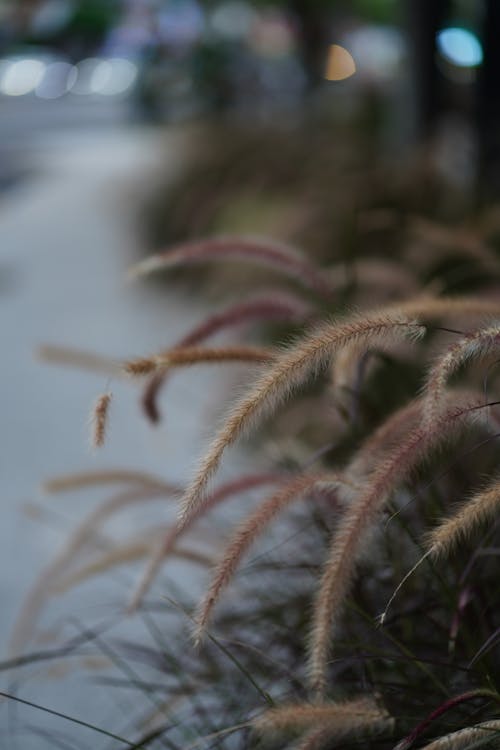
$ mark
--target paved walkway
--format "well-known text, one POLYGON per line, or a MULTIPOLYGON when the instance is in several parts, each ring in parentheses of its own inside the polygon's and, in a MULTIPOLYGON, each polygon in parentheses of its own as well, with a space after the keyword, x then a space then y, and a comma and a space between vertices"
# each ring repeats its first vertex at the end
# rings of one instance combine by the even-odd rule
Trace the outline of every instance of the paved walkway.
MULTIPOLYGON (((136 256, 139 242, 137 204, 150 184, 159 160, 165 156, 165 136, 153 131, 123 130, 86 136, 75 134, 45 140, 38 153, 38 175, 0 197, 0 321, 3 361, 1 374, 2 412, 0 563, 0 641, 3 651, 19 607, 38 570, 49 561, 63 541, 68 528, 97 501, 86 493, 42 501, 37 489, 42 479, 57 473, 106 466, 126 466, 152 470, 179 482, 185 479, 200 448, 200 423, 215 412, 213 390, 206 387, 207 371, 186 373, 173 379, 169 393, 168 419, 163 430, 150 430, 137 409, 137 390, 129 384, 116 384, 108 443, 97 456, 88 447, 87 424, 90 405, 106 385, 104 377, 38 363, 33 353, 41 343, 64 344, 118 357, 145 354, 169 343, 203 315, 200 301, 183 298, 175 289, 163 291, 125 282, 125 269, 136 256), (22 508, 33 502, 54 510, 54 516, 31 519, 22 508)), ((63 710, 83 715, 80 693, 60 702, 60 687, 38 689, 27 682, 25 695, 63 710)), ((179 154, 178 135, 172 135, 172 159, 179 154)), ((76 614, 85 620, 85 600, 76 614)), ((54 611, 65 612, 62 602, 54 611)))

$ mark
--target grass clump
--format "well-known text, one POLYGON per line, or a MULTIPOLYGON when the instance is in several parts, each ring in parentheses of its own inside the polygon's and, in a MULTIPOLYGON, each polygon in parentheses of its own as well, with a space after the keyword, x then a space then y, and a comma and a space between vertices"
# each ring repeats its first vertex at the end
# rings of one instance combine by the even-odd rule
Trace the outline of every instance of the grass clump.
MULTIPOLYGON (((133 277, 196 264, 251 263, 275 271, 275 286, 225 305, 169 346, 148 357, 117 362, 47 346, 45 357, 121 376, 131 375, 142 384, 142 409, 149 422, 161 423, 162 389, 174 368, 242 362, 254 368, 253 382, 228 411, 186 487, 173 487, 168 480, 128 468, 59 477, 46 484, 51 493, 117 485, 119 491, 89 514, 33 589, 17 631, 16 650, 25 648, 46 598, 88 579, 145 557, 144 569, 128 586, 122 608, 142 622, 155 646, 120 641, 113 660, 123 676, 103 675, 104 684, 132 688, 152 710, 143 720, 144 732, 133 746, 256 748, 456 748, 500 745, 500 624, 497 564, 500 535, 497 519, 500 495, 496 450, 500 416, 495 373, 500 314, 497 253, 480 229, 464 238, 458 229, 410 214, 392 223, 401 251, 390 258, 370 252, 347 263, 337 258, 327 267, 279 241, 221 235, 175 247, 133 267, 133 277), (168 497, 178 503, 178 518, 115 544, 103 544, 102 523, 131 506, 168 497), (213 571, 197 606, 181 588, 164 583, 164 569, 174 556, 213 571), (256 471, 218 485, 217 472, 228 451, 244 435, 258 430, 264 442, 254 442, 256 471), (449 260, 464 254, 487 278, 480 291, 451 293, 448 287, 449 260), (282 345, 269 333, 258 346, 242 341, 241 326, 289 325, 288 344, 282 345), (229 501, 244 508, 244 518, 229 532, 222 511, 229 501), (213 543, 200 539, 200 530, 212 513, 219 513, 213 543), (135 658, 154 666, 156 679, 129 671, 135 658), (234 343, 214 347, 209 340, 221 331, 238 334, 234 343), (271 437, 278 460, 270 467, 264 448, 271 437), (196 650, 184 630, 186 623, 200 648, 196 650), (415 255, 415 239, 427 252, 415 255)), ((94 444, 103 444, 110 394, 99 398, 94 413, 94 444)))

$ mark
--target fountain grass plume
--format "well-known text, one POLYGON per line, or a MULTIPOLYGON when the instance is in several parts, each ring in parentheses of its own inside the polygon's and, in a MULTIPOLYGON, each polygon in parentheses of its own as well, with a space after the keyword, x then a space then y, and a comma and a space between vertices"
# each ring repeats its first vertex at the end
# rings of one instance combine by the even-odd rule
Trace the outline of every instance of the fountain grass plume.
POLYGON ((410 221, 408 226, 410 234, 430 245, 434 253, 438 250, 444 255, 461 253, 479 262, 487 269, 498 273, 500 267, 498 259, 493 248, 489 246, 479 234, 466 227, 449 227, 437 222, 432 221, 427 218, 414 216, 410 221))
POLYGON ((438 738, 423 746, 420 750, 464 750, 475 747, 484 746, 489 746, 489 743, 495 743, 493 747, 498 747, 498 743, 500 739, 500 718, 482 722, 475 725, 451 732, 438 738))
POLYGON ((121 366, 119 362, 105 356, 69 347, 45 344, 37 348, 37 356, 41 361, 53 364, 74 367, 78 369, 94 372, 112 377, 116 377, 122 374, 121 366))
POLYGON ((281 483, 287 479, 284 473, 270 472, 268 473, 247 475, 226 483, 214 491, 204 507, 199 509, 199 513, 194 515, 182 526, 177 524, 172 527, 153 548, 151 558, 133 594, 128 607, 128 612, 134 612, 141 604, 159 571, 162 564, 172 551, 181 536, 185 535, 198 520, 202 516, 230 498, 241 497, 242 493, 270 484, 281 483))
POLYGON ((203 636, 213 610, 223 591, 229 584, 243 556, 276 517, 293 502, 318 492, 329 497, 330 501, 334 502, 336 489, 346 483, 351 490, 353 485, 337 473, 328 473, 308 472, 294 477, 269 497, 260 502, 241 524, 234 534, 231 540, 226 546, 221 559, 214 571, 211 583, 199 606, 195 621, 194 639, 198 643, 203 636))
MULTIPOLYGON (((165 535, 166 531, 156 528, 150 532, 143 531, 135 537, 115 546, 99 555, 94 556, 91 561, 68 573, 60 579, 55 581, 51 590, 55 593, 60 594, 91 578, 101 574, 113 567, 138 560, 148 556, 152 547, 165 535)), ((194 549, 176 547, 173 551, 175 558, 206 567, 212 562, 210 557, 194 549)))
POLYGON ((489 689, 475 689, 453 696, 442 703, 436 708, 426 717, 404 738, 397 744, 394 750, 408 750, 431 725, 442 716, 464 703, 480 699, 484 702, 496 701, 497 705, 500 701, 500 695, 489 689))
POLYGON ((218 467, 224 452, 240 435, 254 424, 268 416, 300 386, 328 364, 335 354, 347 346, 362 344, 368 349, 396 341, 418 339, 425 333, 425 326, 423 322, 438 317, 454 315, 481 315, 500 311, 500 300, 469 297, 448 297, 436 298, 427 295, 413 298, 399 305, 390 305, 378 311, 355 315, 338 321, 323 323, 295 344, 278 355, 273 365, 258 378, 254 386, 235 405, 201 461, 197 471, 183 498, 180 515, 181 519, 194 512, 198 504, 202 504, 208 483, 218 467))
POLYGON ((277 735, 281 737, 284 733, 294 733, 312 730, 321 730, 328 734, 328 740, 352 738, 358 738, 383 725, 387 728, 390 718, 386 711, 380 708, 372 697, 363 697, 335 703, 312 704, 304 703, 285 705, 270 709, 253 721, 253 727, 256 732, 263 735, 277 735))
MULTIPOLYGON (((421 424, 425 403, 425 397, 416 397, 404 404, 386 417, 365 439, 349 461, 344 473, 355 481, 359 482, 369 474, 385 456, 421 424)), ((442 397, 442 408, 448 408, 458 401, 467 401, 480 403, 481 395, 477 390, 463 388, 459 389, 446 390, 442 397)))
POLYGON ((414 297, 406 301, 398 303, 397 309, 407 316, 416 316, 424 322, 436 318, 463 317, 468 319, 472 316, 500 315, 500 298, 484 296, 478 297, 462 295, 450 296, 434 296, 427 294, 414 297))
POLYGON ((112 398, 112 394, 109 392, 101 395, 96 401, 92 414, 92 433, 91 440, 93 448, 98 448, 103 446, 105 442, 108 419, 109 412, 112 398))
POLYGON ((9 648, 10 653, 19 654, 30 640, 34 631, 37 618, 47 599, 52 593, 57 580, 61 573, 65 573, 79 551, 99 533, 99 528, 102 523, 116 513, 134 504, 161 499, 167 497, 174 499, 180 495, 180 489, 173 485, 169 485, 165 482, 162 486, 153 486, 141 485, 116 493, 101 504, 81 521, 50 564, 39 573, 24 602, 14 628, 9 648))
POLYGON ((228 346, 226 347, 211 348, 195 347, 175 348, 152 356, 127 361, 123 366, 124 372, 131 375, 138 376, 148 375, 155 371, 201 364, 220 364, 228 362, 246 362, 265 363, 273 359, 273 351, 264 347, 248 346, 228 346))
POLYGON ((338 624, 359 563, 363 552, 366 553, 379 517, 390 495, 401 482, 405 480, 423 459, 442 442, 458 434, 461 426, 475 416, 480 402, 475 401, 452 407, 447 411, 429 428, 417 427, 393 450, 367 478, 364 489, 344 512, 335 531, 321 578, 315 603, 310 639, 309 679, 312 690, 320 697, 324 695, 327 685, 327 665, 333 631, 338 624))
POLYGON ((430 425, 438 416, 447 382, 453 373, 463 364, 472 359, 481 359, 489 356, 500 347, 500 323, 495 323, 485 328, 474 331, 457 341, 442 355, 438 359, 430 369, 424 389, 424 403, 423 418, 426 424, 430 425))
MULTIPOLYGON (((220 311, 208 317, 179 339, 171 348, 178 348, 193 347, 204 342, 209 338, 223 331, 245 323, 277 321, 303 322, 313 316, 314 307, 297 295, 282 292, 277 289, 248 298, 242 302, 232 304, 220 311)), ((159 409, 157 404, 159 392, 167 379, 169 369, 154 373, 144 389, 141 401, 145 415, 154 424, 158 423, 160 419, 159 409)))
POLYGON ((500 509, 500 478, 497 478, 482 490, 476 493, 468 500, 462 503, 452 516, 440 522, 427 536, 427 545, 429 553, 434 557, 443 557, 449 554, 460 542, 472 536, 476 529, 488 521, 496 518, 500 509))
POLYGON ((222 236, 191 242, 178 246, 171 247, 167 251, 156 254, 140 262, 131 268, 129 274, 131 278, 143 275, 189 265, 225 260, 246 262, 270 268, 299 282, 302 286, 315 292, 325 299, 331 299, 332 290, 321 270, 296 249, 284 243, 256 237, 228 236, 222 236))
POLYGON ((127 469, 118 468, 81 472, 76 472, 55 476, 44 481, 41 486, 43 492, 50 494, 57 494, 75 491, 95 486, 105 486, 111 484, 132 484, 152 486, 164 489, 172 493, 172 486, 161 478, 146 472, 127 469))
POLYGON ((335 291, 340 292, 347 286, 354 283, 356 287, 365 287, 373 291, 374 288, 387 297, 396 295, 400 297, 417 293, 418 283, 412 270, 398 262, 384 257, 376 257, 374 258, 366 258, 350 259, 349 262, 339 263, 325 268, 324 271, 335 291))
POLYGON ((376 468, 377 464, 387 453, 393 447, 416 428, 421 420, 422 408, 422 402, 418 399, 413 399, 388 416, 374 431, 369 434, 350 460, 345 471, 346 475, 360 481, 376 468))
POLYGON ((394 312, 391 316, 383 313, 364 316, 359 314, 337 322, 328 322, 316 328, 290 348, 277 355, 274 363, 259 377, 254 385, 235 405, 210 446, 183 498, 180 517, 181 522, 197 511, 198 507, 203 504, 206 488, 211 477, 216 471, 224 452, 242 433, 277 409, 280 404, 311 377, 318 374, 341 348, 355 341, 373 345, 380 341, 420 338, 426 329, 419 322, 394 312))
POLYGON ((314 306, 297 295, 275 289, 256 295, 241 302, 234 303, 206 318, 181 338, 172 348, 192 347, 221 332, 244 323, 278 321, 304 322, 314 313, 314 306))
MULTIPOLYGON (((143 601, 167 557, 179 556, 197 565, 212 566, 212 555, 183 543, 203 516, 234 497, 249 505, 244 518, 231 533, 193 616, 196 640, 208 635, 196 678, 195 657, 184 649, 173 657, 183 684, 164 686, 178 695, 184 688, 207 715, 214 694, 217 716, 239 712, 233 727, 207 735, 218 740, 236 727, 251 728, 265 740, 296 741, 295 750, 316 750, 362 742, 387 744, 395 722, 378 703, 382 693, 398 718, 398 748, 408 748, 429 734, 429 718, 440 717, 434 735, 451 732, 429 744, 431 750, 462 748, 488 739, 500 726, 495 718, 453 733, 440 715, 472 693, 484 673, 494 694, 496 633, 470 633, 466 607, 485 593, 469 583, 454 597, 455 570, 435 570, 434 559, 444 558, 482 525, 496 519, 500 506, 500 479, 496 478, 463 503, 463 487, 475 486, 474 468, 491 470, 490 450, 465 453, 458 472, 435 470, 438 449, 496 403, 478 392, 448 390, 448 381, 465 362, 487 358, 500 340, 500 320, 500 295, 436 296, 447 280, 428 268, 429 260, 401 263, 404 247, 390 258, 375 258, 376 248, 366 245, 367 257, 323 268, 287 244, 250 237, 216 237, 180 245, 137 264, 131 276, 221 261, 251 263, 276 272, 276 281, 297 282, 296 292, 284 293, 272 289, 234 302, 202 320, 168 348, 140 358, 120 362, 71 349, 47 347, 41 353, 49 360, 113 375, 142 377, 142 407, 151 422, 159 421, 158 392, 174 368, 231 362, 261 365, 244 394, 233 404, 187 488, 180 489, 146 473, 118 469, 70 474, 47 482, 47 490, 58 493, 113 484, 121 489, 81 521, 51 565, 42 572, 26 602, 14 639, 15 650, 26 644, 45 599, 118 565, 145 559, 145 566, 127 611, 137 610, 162 650, 164 645, 149 614, 165 604, 143 601), (335 378, 299 402, 300 418, 290 410, 274 425, 271 440, 284 433, 286 449, 279 459, 292 470, 250 474, 212 489, 211 483, 228 449, 329 367, 335 378), (295 545, 285 564, 260 560, 258 567, 275 574, 265 592, 258 574, 248 580, 254 584, 233 609, 219 614, 223 641, 207 631, 217 606, 249 550, 294 502, 308 499, 308 508, 322 501, 311 522, 301 526, 287 541, 295 545), (135 536, 112 544, 102 525, 116 513, 135 504, 166 497, 180 501, 179 521, 169 525, 168 518, 135 536), (275 321, 298 323, 304 333, 286 348, 206 342, 240 325, 275 321), (402 569, 412 566, 385 608, 424 559, 435 576, 423 590, 405 588, 405 606, 388 623, 372 617, 402 569), (400 526, 383 537, 389 561, 379 573, 374 541, 385 509, 394 495, 400 526), (404 360, 403 377, 391 384, 389 371, 366 378, 366 355, 386 353, 404 360), (424 539, 424 554, 414 566, 415 547, 437 506, 454 494, 460 503, 424 539), (369 295, 378 298, 378 307, 313 323, 322 313, 369 295), (444 693, 456 667, 467 691, 429 712, 437 703, 423 676, 444 693), (413 473, 429 458, 431 469, 424 473, 425 502, 406 503, 406 490, 413 473), (378 573, 361 585, 350 617, 343 618, 361 564, 367 560, 378 573), (219 658, 238 675, 232 690, 214 691, 214 679, 219 685, 219 658), (429 371, 423 394, 415 393, 415 383, 428 361, 429 344, 441 354, 429 371), (259 618, 270 617, 273 627, 260 639, 252 624, 259 618), (330 672, 329 663, 341 621, 346 630, 330 672), (399 708, 417 696, 413 708, 427 718, 421 720, 399 708), (355 410, 338 401, 339 393, 355 393, 355 410), (338 681, 331 693, 339 702, 326 702, 331 673, 338 681), (436 648, 430 653, 425 646, 437 622, 436 648), (307 663, 302 669, 305 627, 309 627, 307 663), (306 617, 311 595, 311 579, 316 589, 311 618, 306 617), (333 533, 323 560, 324 534, 332 525, 333 533), (251 702, 242 710, 245 684, 249 686, 251 702), (339 700, 362 691, 366 697, 339 700), (251 720, 264 704, 269 710, 251 720), (446 617, 452 621, 453 647, 446 617), (450 333, 457 337, 447 350, 450 333), (311 700, 301 703, 308 688, 311 700)), ((435 249, 439 259, 457 250, 479 262, 481 270, 496 271, 500 264, 482 239, 416 222, 409 230, 435 249)), ((94 409, 94 445, 103 445, 111 397, 105 392, 94 409)), ((489 556, 486 574, 492 578, 494 549, 481 545, 489 556)))

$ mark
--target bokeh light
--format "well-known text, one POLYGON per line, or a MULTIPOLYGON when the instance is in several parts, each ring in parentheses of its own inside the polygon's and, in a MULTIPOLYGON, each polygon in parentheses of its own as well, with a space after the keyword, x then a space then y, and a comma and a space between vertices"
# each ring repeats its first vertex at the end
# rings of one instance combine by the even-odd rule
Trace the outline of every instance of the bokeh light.
POLYGON ((333 44, 329 46, 325 74, 325 79, 331 81, 339 81, 344 80, 352 76, 356 71, 356 64, 353 57, 349 51, 343 47, 337 44, 333 44))
POLYGON ((383 84, 397 77, 404 62, 404 41, 401 32, 395 27, 386 26, 364 25, 346 34, 342 41, 349 50, 356 63, 357 72, 366 80, 370 80, 383 84))
POLYGON ((77 75, 76 67, 66 62, 58 61, 48 65, 42 78, 35 90, 36 96, 43 99, 56 99, 62 97, 69 91, 76 81, 77 75))
POLYGON ((12 61, 5 65, 0 81, 0 92, 8 96, 22 96, 35 90, 40 83, 44 75, 46 67, 42 61, 34 59, 20 59, 12 61))
POLYGON ((450 27, 439 32, 437 36, 437 47, 439 52, 445 60, 459 67, 477 67, 483 62, 483 50, 479 39, 474 33, 466 29, 457 27, 450 27))
POLYGON ((240 0, 230 0, 219 5, 214 9, 210 17, 210 24, 213 31, 222 38, 233 39, 242 39, 248 35, 257 18, 257 14, 254 8, 247 3, 240 0))
POLYGON ((122 94, 128 91, 134 84, 136 80, 138 71, 136 65, 130 61, 125 59, 116 58, 108 60, 101 60, 95 67, 90 79, 90 89, 92 93, 110 96, 114 96, 122 94))

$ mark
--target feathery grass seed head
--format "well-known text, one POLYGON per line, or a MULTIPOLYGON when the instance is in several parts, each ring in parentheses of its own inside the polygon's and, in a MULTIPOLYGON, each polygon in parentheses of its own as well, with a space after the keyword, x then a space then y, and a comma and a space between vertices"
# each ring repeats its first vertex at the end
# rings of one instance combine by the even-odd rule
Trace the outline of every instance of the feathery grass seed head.
POLYGON ((476 746, 476 743, 487 743, 489 739, 496 747, 500 739, 500 719, 494 719, 455 731, 434 740, 421 748, 421 750, 465 750, 476 746))
POLYGON ((418 427, 390 452, 368 478, 363 491, 346 509, 337 526, 323 571, 315 603, 310 640, 309 676, 312 689, 321 697, 326 689, 326 668, 333 626, 338 623, 362 553, 367 547, 379 516, 390 494, 402 480, 406 478, 426 455, 441 442, 457 432, 459 425, 470 419, 477 406, 477 402, 466 402, 449 408, 430 428, 418 427))
POLYGON ((175 348, 148 358, 142 358, 124 363, 124 369, 127 373, 138 376, 147 375, 158 370, 165 370, 176 367, 191 366, 198 364, 217 364, 227 362, 252 362, 261 363, 270 361, 273 357, 272 351, 263 347, 249 346, 230 346, 226 347, 214 348, 193 347, 175 348))
POLYGON ((112 394, 109 392, 101 395, 97 400, 94 407, 92 415, 92 444, 95 448, 103 446, 105 441, 107 424, 108 423, 110 404, 111 404, 112 394))
POLYGON ((260 734, 269 735, 281 735, 285 733, 322 729, 328 732, 328 739, 362 736, 375 728, 380 728, 382 723, 387 728, 387 723, 390 718, 386 712, 377 706, 374 700, 368 697, 363 697, 336 703, 312 704, 304 703, 287 705, 269 709, 252 723, 254 730, 260 734))
POLYGON ((424 401, 423 418, 426 425, 431 425, 438 415, 446 383, 452 374, 463 364, 468 360, 475 358, 483 358, 490 355, 494 349, 500 347, 500 324, 496 323, 488 327, 480 329, 469 334, 453 344, 436 362, 430 370, 427 379, 424 391, 424 401))
POLYGON ((330 494, 334 492, 339 484, 343 481, 341 476, 334 474, 307 473, 296 476, 270 496, 258 504, 256 508, 242 523, 227 546, 220 561, 215 570, 211 584, 199 607, 196 618, 195 641, 200 640, 207 625, 214 607, 223 591, 231 580, 241 559, 258 537, 275 517, 292 502, 312 493, 318 485, 323 495, 328 488, 330 494))
POLYGON ((453 516, 444 520, 427 535, 427 545, 430 552, 434 557, 448 555, 451 550, 459 544, 460 540, 469 537, 480 524, 497 515, 500 509, 500 479, 497 479, 483 490, 475 494, 467 501, 462 504, 453 516))
POLYGON ((332 290, 321 270, 296 249, 282 243, 262 238, 234 236, 221 236, 205 240, 195 241, 171 248, 165 252, 156 254, 132 267, 128 275, 132 278, 160 270, 167 270, 181 266, 224 260, 238 260, 266 266, 298 281, 305 287, 310 289, 330 300, 332 290))
POLYGON ((181 519, 188 517, 204 500, 205 490, 210 479, 217 469, 225 449, 253 424, 276 410, 283 401, 312 375, 316 375, 341 348, 354 342, 365 342, 367 346, 385 340, 405 338, 419 339, 426 330, 421 324, 394 311, 391 316, 384 313, 367 316, 358 315, 339 322, 326 323, 316 328, 290 348, 285 350, 257 380, 253 387, 237 402, 210 446, 185 494, 182 504, 181 519))
POLYGON ((132 597, 128 607, 128 612, 134 612, 140 605, 160 568, 163 561, 173 550, 179 538, 189 530, 200 517, 221 503, 245 492, 269 484, 280 483, 286 480, 286 475, 274 473, 260 474, 244 476, 224 484, 213 492, 206 504, 197 515, 191 516, 184 525, 176 525, 166 533, 160 543, 153 552, 149 563, 132 597))
MULTIPOLYGON (((298 296, 290 293, 285 294, 279 291, 273 290, 231 305, 205 320, 190 331, 174 344, 173 349, 180 349, 197 346, 208 338, 228 328, 237 326, 244 323, 260 321, 265 322, 280 320, 287 321, 304 321, 312 316, 313 307, 298 296)), ((142 398, 142 404, 146 417, 155 425, 160 419, 160 414, 157 402, 160 389, 164 386, 168 378, 168 369, 164 369, 159 372, 155 372, 145 387, 142 398)))

